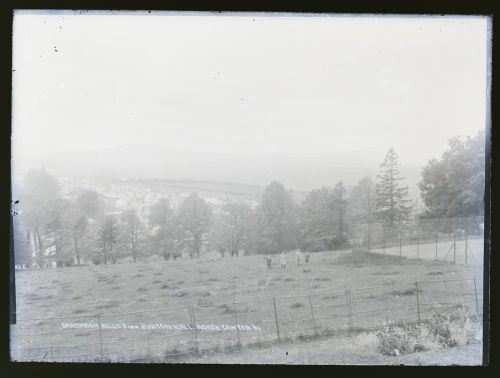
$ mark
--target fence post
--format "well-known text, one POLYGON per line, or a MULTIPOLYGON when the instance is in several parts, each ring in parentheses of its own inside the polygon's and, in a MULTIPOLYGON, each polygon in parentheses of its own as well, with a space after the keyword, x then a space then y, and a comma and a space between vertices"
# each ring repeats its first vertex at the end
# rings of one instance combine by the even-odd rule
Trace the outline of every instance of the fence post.
POLYGON ((387 297, 384 297, 385 307, 386 321, 387 325, 389 323, 388 312, 388 308, 387 297))
POLYGON ((456 243, 457 245, 457 235, 455 231, 454 234, 454 262, 456 265, 456 258, 457 256, 456 257, 457 248, 456 243))
POLYGON ((274 296, 273 297, 273 303, 274 307, 275 321, 276 326, 277 336, 278 341, 280 341, 280 335, 279 324, 277 310, 276 300, 274 296))
POLYGON ((367 248, 368 246, 367 250, 370 251, 371 247, 371 223, 368 223, 368 227, 367 242, 367 248))
POLYGON ((447 284, 445 279, 443 282, 444 283, 445 299, 445 309, 448 310, 448 301, 447 284))
POLYGON ((417 241, 416 245, 417 251, 416 250, 417 254, 417 259, 419 259, 419 244, 420 230, 421 229, 417 228, 417 241))
POLYGON ((437 261, 438 257, 438 233, 436 233, 436 237, 435 252, 435 261, 437 261))
POLYGON ((196 323, 195 314, 193 306, 189 306, 191 315, 193 330, 195 332, 193 332, 195 347, 195 353, 198 354, 199 352, 199 347, 198 343, 197 330, 196 323))
POLYGON ((317 335, 318 334, 314 311, 311 298, 312 297, 308 296, 312 318, 313 324, 315 335, 317 335))
POLYGON ((474 284, 475 298, 476 312, 478 316, 479 314, 479 310, 478 295, 477 291, 476 278, 473 279, 474 284))
POLYGON ((399 230, 399 255, 401 259, 402 256, 402 242, 401 227, 399 230))
POLYGON ((99 336, 100 352, 100 356, 102 362, 104 359, 103 346, 102 333, 101 320, 101 316, 100 313, 97 317, 99 332, 99 336))
POLYGON ((383 227, 383 252, 385 255, 386 251, 386 244, 385 231, 385 227, 383 227))
POLYGON ((351 307, 350 294, 349 290, 346 289, 345 292, 346 304, 348 320, 348 329, 351 330, 352 330, 353 326, 352 317, 352 311, 351 307))
POLYGON ((465 265, 467 265, 468 246, 468 239, 467 230, 465 233, 465 265))
POLYGON ((236 302, 234 302, 234 310, 235 324, 237 332, 238 347, 239 346, 241 345, 240 334, 238 325, 237 310, 236 302))
POLYGON ((419 295, 418 282, 415 282, 416 290, 416 295, 417 309, 418 323, 420 324, 421 319, 420 318, 420 312, 419 295))
POLYGON ((54 331, 54 327, 53 323, 51 323, 51 327, 50 344, 50 359, 52 363, 54 361, 53 356, 53 345, 54 331))

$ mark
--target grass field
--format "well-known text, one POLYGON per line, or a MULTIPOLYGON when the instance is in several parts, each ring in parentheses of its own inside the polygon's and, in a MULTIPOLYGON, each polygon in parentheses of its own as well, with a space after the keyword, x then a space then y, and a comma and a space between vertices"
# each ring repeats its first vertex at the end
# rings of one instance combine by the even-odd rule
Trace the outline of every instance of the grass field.
POLYGON ((416 258, 427 260, 441 260, 450 262, 454 261, 458 264, 466 264, 466 252, 467 254, 467 265, 481 265, 484 259, 483 255, 484 247, 484 239, 480 238, 471 238, 467 240, 467 245, 465 239, 456 240, 454 250, 454 243, 451 237, 446 240, 440 240, 439 243, 431 242, 422 243, 418 245, 402 245, 400 250, 399 246, 393 246, 386 248, 379 248, 371 250, 373 252, 397 256, 402 255, 403 257, 416 258))
MULTIPOLYGON (((312 254, 310 263, 297 268, 291 253, 287 257, 287 269, 279 269, 278 256, 274 257, 273 268, 268 270, 263 256, 219 257, 215 255, 206 255, 199 259, 171 261, 155 258, 145 262, 98 266, 88 266, 16 272, 16 291, 18 324, 12 327, 13 357, 20 360, 93 360, 102 353, 111 360, 143 355, 172 355, 198 343, 224 340, 222 347, 237 339, 255 343, 276 337, 273 302, 275 296, 282 337, 297 335, 312 328, 310 306, 315 306, 316 327, 333 331, 345 327, 346 321, 344 292, 346 288, 352 289, 352 309, 356 314, 354 327, 379 326, 384 318, 397 318, 397 307, 406 315, 415 319, 415 299, 414 282, 419 281, 441 281, 419 287, 423 317, 426 312, 425 306, 440 302, 443 295, 441 287, 443 280, 459 280, 482 276, 482 267, 456 265, 441 261, 419 260, 372 253, 320 252, 312 254), (131 330, 61 329, 61 322, 96 322, 96 314, 103 315, 98 321, 114 323, 255 324, 261 331, 249 332, 205 332, 195 333, 176 330, 131 330), (384 303, 385 310, 377 310, 384 303), (100 351, 99 338, 104 347, 100 351), (190 305, 197 313, 191 314, 190 305), (366 310, 379 311, 376 315, 366 310)), ((444 288, 447 302, 454 303, 449 293, 454 292, 460 298, 471 295, 469 284, 458 281, 455 287, 444 288)))

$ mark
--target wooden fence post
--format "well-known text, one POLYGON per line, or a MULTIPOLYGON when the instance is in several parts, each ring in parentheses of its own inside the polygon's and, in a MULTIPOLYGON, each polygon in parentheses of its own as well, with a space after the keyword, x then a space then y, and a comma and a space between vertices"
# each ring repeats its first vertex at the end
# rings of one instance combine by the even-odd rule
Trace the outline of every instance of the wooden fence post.
POLYGON ((401 259, 402 255, 402 242, 401 227, 399 230, 399 256, 401 259))
POLYGON ((351 305, 350 294, 349 290, 346 289, 345 291, 346 305, 347 312, 348 328, 350 330, 352 330, 353 326, 352 317, 352 310, 351 305))
POLYGON ((309 295, 308 298, 310 306, 311 313, 313 324, 315 336, 316 335, 318 334, 314 311, 311 298, 309 295))
POLYGON ((237 309, 236 302, 234 302, 234 310, 235 324, 237 332, 238 347, 239 346, 241 345, 240 334, 238 326, 237 309))
POLYGON ((476 278, 473 279, 474 284, 475 298, 476 312, 478 316, 479 314, 479 308, 478 295, 477 291, 476 278))
POLYGON ((54 325, 55 324, 51 323, 51 327, 50 344, 50 359, 52 363, 54 361, 53 357, 53 347, 54 329, 54 325))
POLYGON ((416 297, 417 309, 418 323, 420 324, 421 321, 420 316, 420 308, 419 297, 419 293, 418 282, 415 282, 416 292, 416 297))
POLYGON ((383 252, 385 255, 386 251, 386 244, 385 231, 385 227, 383 227, 383 252))
POLYGON ((274 296, 273 295, 273 300, 274 310, 275 320, 277 335, 277 340, 280 341, 280 335, 279 322, 278 318, 277 309, 276 300, 274 296))
POLYGON ((448 298, 447 285, 446 280, 443 281, 444 285, 445 299, 445 309, 448 310, 448 298))
POLYGON ((371 247, 371 223, 368 223, 368 227, 367 240, 367 250, 370 251, 371 247))
POLYGON ((195 347, 195 353, 198 354, 199 352, 199 347, 197 331, 195 315, 193 306, 189 306, 189 310, 190 314, 191 322, 193 329, 193 335, 195 347))
POLYGON ((416 245, 417 251, 416 249, 417 255, 417 261, 419 258, 419 240, 420 234, 420 230, 418 227, 417 232, 417 241, 416 245))
POLYGON ((100 355, 101 361, 104 361, 103 345, 102 334, 101 320, 101 316, 100 313, 97 317, 99 333, 99 339, 100 351, 100 355))
POLYGON ((454 232, 453 249, 453 263, 456 264, 456 233, 454 232))
POLYGON ((466 230, 465 237, 465 266, 467 266, 468 254, 468 237, 467 232, 466 230))
POLYGON ((435 252, 435 261, 437 261, 438 257, 438 233, 436 233, 436 237, 435 252))

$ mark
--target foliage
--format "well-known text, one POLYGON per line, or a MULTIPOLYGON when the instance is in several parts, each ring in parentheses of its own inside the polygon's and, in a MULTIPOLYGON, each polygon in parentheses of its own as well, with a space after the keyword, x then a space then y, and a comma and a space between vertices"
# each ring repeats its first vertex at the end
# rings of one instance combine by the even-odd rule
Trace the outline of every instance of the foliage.
POLYGON ((181 255, 181 244, 176 238, 178 227, 176 220, 176 216, 172 208, 168 199, 164 198, 160 198, 150 209, 149 219, 149 223, 152 228, 152 234, 149 238, 149 246, 151 250, 151 254, 157 254, 162 255, 166 260, 172 256, 175 258, 181 255))
POLYGON ((230 256, 237 256, 245 242, 251 226, 252 210, 249 206, 243 203, 236 203, 228 202, 223 205, 220 213, 215 218, 212 230, 211 239, 211 244, 223 255, 226 250, 230 256))
POLYGON ((326 238, 331 235, 331 231, 334 227, 334 213, 331 189, 325 187, 309 192, 298 210, 299 218, 299 229, 300 245, 302 250, 319 251, 326 249, 326 238))
POLYGON ((114 215, 107 215, 99 222, 97 234, 96 244, 95 255, 97 255, 97 259, 107 264, 110 260, 110 262, 116 263, 118 256, 118 251, 114 250, 114 247, 118 241, 118 237, 119 233, 117 220, 114 215))
POLYGON ((33 247, 36 263, 40 268, 44 263, 46 250, 50 231, 48 225, 54 220, 55 210, 61 198, 59 185, 54 177, 47 173, 45 169, 41 168, 42 169, 29 171, 23 180, 22 185, 19 189, 16 188, 15 196, 20 198, 20 203, 23 210, 21 221, 28 230, 29 234, 28 239, 32 239, 33 247))
POLYGON ((93 219, 98 220, 104 216, 105 210, 105 206, 104 201, 101 195, 95 191, 87 190, 83 190, 76 199, 76 203, 87 217, 93 219))
POLYGON ((122 214, 120 220, 121 220, 120 227, 120 240, 121 247, 125 250, 127 255, 132 256, 133 262, 135 262, 145 254, 145 245, 147 232, 145 226, 138 216, 135 210, 129 209, 122 214))
POLYGON ((255 231, 254 251, 263 254, 275 253, 296 248, 297 244, 296 231, 295 207, 290 193, 286 191, 282 184, 275 181, 266 187, 262 196, 260 205, 257 210, 256 216, 255 231))
POLYGON ((469 315, 461 309, 457 309, 452 311, 446 312, 434 313, 432 317, 429 321, 418 324, 412 324, 404 326, 399 326, 389 323, 385 324, 384 328, 374 333, 379 341, 378 348, 379 352, 385 355, 403 355, 433 348, 445 348, 461 346, 476 342, 480 342, 482 338, 482 324, 477 317, 469 315))
POLYGON ((392 147, 387 153, 383 162, 380 166, 380 171, 378 177, 378 181, 376 185, 376 210, 378 219, 387 226, 392 228, 403 224, 408 221, 411 209, 409 205, 410 201, 408 198, 408 187, 399 184, 404 178, 400 177, 398 156, 392 147))
POLYGON ((199 197, 195 192, 187 197, 181 205, 177 217, 177 222, 179 226, 179 237, 182 244, 188 250, 191 257, 195 255, 199 257, 202 246, 206 243, 207 232, 209 232, 212 221, 212 211, 203 198, 199 197))
POLYGON ((424 217, 453 217, 479 215, 484 214, 485 158, 485 146, 484 133, 480 132, 473 138, 462 139, 455 137, 450 139, 448 150, 442 155, 441 159, 431 159, 422 171, 422 180, 418 183, 426 209, 423 214, 424 217))

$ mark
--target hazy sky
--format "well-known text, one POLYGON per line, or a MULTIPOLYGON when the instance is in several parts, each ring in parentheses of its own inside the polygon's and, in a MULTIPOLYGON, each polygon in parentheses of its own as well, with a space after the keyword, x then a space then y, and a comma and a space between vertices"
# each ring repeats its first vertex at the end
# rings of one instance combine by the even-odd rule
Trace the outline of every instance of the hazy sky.
POLYGON ((257 14, 232 15, 161 13, 47 13, 31 14, 24 12, 14 16, 13 87, 13 153, 97 148, 129 144, 153 144, 198 151, 245 152, 339 152, 353 150, 379 151, 394 146, 403 161, 419 164, 442 153, 452 135, 473 135, 485 126, 487 71, 487 18, 307 16, 277 16, 257 14))

